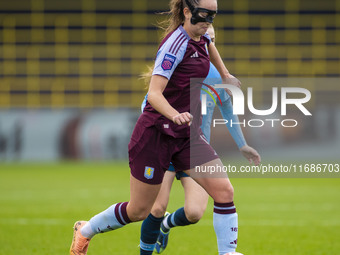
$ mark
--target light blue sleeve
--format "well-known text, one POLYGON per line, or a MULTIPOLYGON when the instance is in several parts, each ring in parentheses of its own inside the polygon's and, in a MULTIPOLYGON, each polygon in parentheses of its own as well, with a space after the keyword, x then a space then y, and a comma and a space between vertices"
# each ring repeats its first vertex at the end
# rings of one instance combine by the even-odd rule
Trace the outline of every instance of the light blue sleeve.
POLYGON ((218 104, 218 106, 222 115, 223 119, 228 120, 227 127, 230 133, 233 138, 239 149, 245 145, 246 145, 246 141, 245 139, 241 128, 240 125, 232 125, 231 127, 230 123, 231 121, 234 123, 239 122, 239 120, 238 116, 233 114, 233 107, 232 105, 230 96, 223 90, 223 92, 218 94, 222 95, 221 96, 221 99, 226 99, 227 97, 227 100, 222 100, 222 105, 218 104), (226 95, 221 94, 224 92, 226 95))
POLYGON ((183 59, 187 47, 188 41, 187 36, 181 32, 178 28, 163 44, 158 51, 156 57, 154 69, 152 75, 160 75, 165 77, 169 80, 177 66, 183 59))
POLYGON ((215 106, 215 102, 212 99, 207 93, 202 90, 201 92, 201 96, 205 94, 206 96, 207 94, 207 111, 206 115, 203 115, 202 120, 201 129, 208 142, 210 143, 211 129, 211 124, 213 116, 215 106))
POLYGON ((143 101, 141 105, 141 112, 143 113, 145 107, 147 102, 148 94, 148 92, 145 96, 143 101))
MULTIPOLYGON (((215 94, 211 91, 210 91, 213 95, 217 103, 223 118, 229 121, 226 125, 228 129, 239 149, 240 148, 247 144, 246 143, 242 130, 240 125, 233 125, 232 127, 228 124, 231 120, 234 123, 239 121, 238 116, 233 114, 233 108, 230 97, 224 89, 216 89, 216 93, 217 92, 222 102, 222 106, 220 103, 215 94)), ((202 131, 209 142, 210 142, 211 132, 211 125, 215 104, 211 96, 207 94, 207 115, 203 115, 202 123, 201 127, 202 131)), ((212 86, 222 83, 222 79, 215 66, 211 63, 209 73, 207 77, 204 82, 205 83, 212 86)), ((203 90, 200 95, 206 94, 203 90)))
MULTIPOLYGON (((208 142, 210 143, 211 133, 211 124, 213 116, 215 105, 215 103, 209 94, 208 95, 205 91, 201 90, 201 96, 205 94, 207 97, 206 96, 207 102, 207 114, 203 116, 202 120, 201 129, 208 142)), ((221 77, 220 76, 217 70, 211 62, 209 72, 204 82, 205 83, 209 85, 213 86, 217 83, 221 83, 220 81, 221 79, 217 77, 221 77)), ((209 91, 213 95, 215 100, 217 100, 215 94, 207 87, 205 86, 201 87, 209 91)), ((205 36, 210 39, 209 35, 207 33, 205 36)))

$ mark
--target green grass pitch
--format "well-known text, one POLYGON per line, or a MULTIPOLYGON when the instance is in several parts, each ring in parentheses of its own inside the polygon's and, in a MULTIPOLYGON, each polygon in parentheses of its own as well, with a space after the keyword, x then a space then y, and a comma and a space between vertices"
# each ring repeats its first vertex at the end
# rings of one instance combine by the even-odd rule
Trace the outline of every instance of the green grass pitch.
MULTIPOLYGON (((49 164, 0 164, 0 255, 25 255, 29 254, 46 255, 56 255, 67 254, 71 243, 73 222, 82 219, 86 220, 95 214, 105 209, 114 202, 127 201, 129 197, 129 171, 127 163, 71 163, 49 164)), ((235 190, 235 201, 239 217, 239 240, 238 251, 248 255, 283 255, 290 254, 307 255, 340 254, 340 179, 248 179, 236 178, 232 180, 235 190)), ((207 211, 202 220, 196 225, 173 229, 170 235, 169 246, 163 254, 217 255, 216 239, 212 225, 212 203, 210 199, 207 211)), ((140 228, 140 223, 135 223, 113 232, 96 236, 91 242, 88 254, 115 254, 124 255, 139 254, 138 248, 140 228)), ((183 205, 183 191, 179 183, 175 181, 168 210, 172 211, 183 205)))

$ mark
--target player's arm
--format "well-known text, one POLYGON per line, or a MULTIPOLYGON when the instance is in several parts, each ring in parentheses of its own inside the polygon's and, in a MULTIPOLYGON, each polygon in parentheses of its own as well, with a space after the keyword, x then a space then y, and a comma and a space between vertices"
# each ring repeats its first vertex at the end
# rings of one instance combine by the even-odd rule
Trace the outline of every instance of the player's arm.
POLYGON ((212 63, 216 68, 220 74, 222 78, 229 78, 230 74, 228 70, 225 66, 219 53, 216 47, 212 42, 211 44, 210 42, 208 50, 209 49, 210 60, 212 63))
MULTIPOLYGON (((223 119, 228 120, 228 123, 232 122, 233 123, 239 123, 239 119, 238 116, 233 114, 233 108, 230 97, 225 101, 223 101, 222 105, 219 105, 219 108, 222 115, 223 119)), ((233 139, 237 145, 239 149, 248 144, 246 142, 241 128, 240 125, 228 125, 227 123, 227 127, 233 139)))
MULTIPOLYGON (((253 162, 256 166, 257 165, 261 162, 261 158, 258 152, 253 148, 247 145, 246 141, 245 139, 241 128, 240 125, 236 124, 237 125, 227 125, 227 127, 234 140, 243 156, 251 163, 253 162)), ((224 119, 228 120, 230 122, 235 123, 239 123, 239 119, 238 116, 233 114, 233 108, 230 97, 225 101, 224 101, 222 105, 219 108, 224 119)))
POLYGON ((178 37, 179 38, 185 38, 185 35, 180 32, 176 30, 162 45, 158 50, 152 75, 149 87, 148 97, 148 101, 152 106, 156 110, 164 116, 174 122, 174 123, 179 125, 186 124, 190 125, 192 120, 191 114, 187 112, 180 113, 172 107, 163 95, 163 92, 166 86, 178 64, 182 61, 186 51, 187 44, 187 40, 180 40, 180 43, 176 41, 178 37))
POLYGON ((190 125, 192 120, 192 116, 189 112, 180 113, 170 105, 166 99, 163 95, 163 92, 169 80, 165 77, 160 75, 153 75, 151 78, 148 94, 148 101, 154 109, 170 120, 179 125, 186 124, 190 125))
MULTIPOLYGON (((231 84, 236 86, 239 87, 241 86, 241 82, 239 80, 229 73, 228 69, 225 66, 219 53, 217 49, 213 43, 210 43, 209 46, 209 50, 210 60, 216 68, 220 74, 223 82, 226 84, 231 84)), ((229 95, 230 93, 231 95, 230 91, 227 91, 229 95)))
POLYGON ((204 95, 208 96, 206 98, 207 105, 206 114, 202 116, 202 120, 201 129, 207 141, 210 143, 211 125, 212 120, 215 106, 215 102, 210 95, 208 95, 206 91, 202 90, 201 91, 201 97, 204 95))

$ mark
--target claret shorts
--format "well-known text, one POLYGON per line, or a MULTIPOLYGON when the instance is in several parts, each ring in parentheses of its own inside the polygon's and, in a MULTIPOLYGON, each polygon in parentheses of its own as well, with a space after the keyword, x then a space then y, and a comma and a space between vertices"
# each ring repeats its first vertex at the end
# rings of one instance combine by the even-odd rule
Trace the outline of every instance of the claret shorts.
POLYGON ((220 157, 217 154, 207 141, 205 140, 202 132, 193 138, 176 138, 162 133, 154 126, 145 126, 141 120, 139 119, 132 134, 128 148, 129 152, 129 163, 131 170, 131 174, 137 179, 145 183, 152 184, 161 184, 165 172, 169 167, 171 161, 176 171, 177 172, 187 170, 203 164, 220 157))

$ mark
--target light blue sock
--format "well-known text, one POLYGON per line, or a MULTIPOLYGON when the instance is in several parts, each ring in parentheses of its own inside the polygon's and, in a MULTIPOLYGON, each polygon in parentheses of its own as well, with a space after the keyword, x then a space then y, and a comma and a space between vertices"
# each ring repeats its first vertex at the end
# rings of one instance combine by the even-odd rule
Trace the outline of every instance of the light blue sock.
POLYGON ((238 226, 238 216, 233 202, 229 203, 223 203, 225 204, 215 202, 214 207, 213 221, 214 229, 216 234, 218 245, 218 249, 219 255, 225 254, 229 252, 235 252, 237 246, 238 226))

